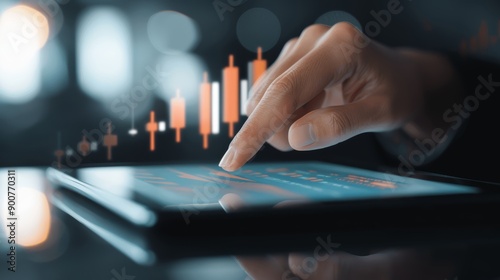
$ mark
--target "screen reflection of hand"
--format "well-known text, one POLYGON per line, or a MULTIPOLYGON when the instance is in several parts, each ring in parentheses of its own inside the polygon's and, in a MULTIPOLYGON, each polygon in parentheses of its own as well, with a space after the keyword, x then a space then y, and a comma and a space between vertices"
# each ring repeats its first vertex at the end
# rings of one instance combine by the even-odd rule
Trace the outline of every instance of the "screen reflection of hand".
MULTIPOLYGON (((380 251, 364 256, 360 256, 337 250, 330 254, 325 252, 292 252, 288 254, 253 256, 236 256, 237 261, 251 279, 260 280, 333 280, 358 280, 362 279, 379 280, 398 280, 402 279, 407 280, 437 279, 435 280, 455 279, 458 267, 461 249, 452 249, 453 253, 442 249, 428 249, 403 248, 401 249, 391 249, 380 251)), ((219 202, 226 212, 231 212, 244 207, 245 203, 238 195, 231 193, 223 196, 219 202)), ((285 207, 290 204, 285 201, 274 206, 276 207, 285 207)))

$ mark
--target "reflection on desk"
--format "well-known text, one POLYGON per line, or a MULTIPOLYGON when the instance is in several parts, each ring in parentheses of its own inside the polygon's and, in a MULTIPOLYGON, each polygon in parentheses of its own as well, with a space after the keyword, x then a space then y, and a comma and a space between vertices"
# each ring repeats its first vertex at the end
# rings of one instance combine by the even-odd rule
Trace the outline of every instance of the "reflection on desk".
MULTIPOLYGON (((109 227, 90 222, 75 205, 65 204, 59 206, 67 207, 66 211, 61 211, 55 204, 63 202, 52 199, 52 189, 44 177, 44 170, 37 168, 17 168, 16 209, 16 273, 8 271, 8 264, 5 260, 0 270, 0 279, 117 279, 177 279, 181 280, 200 279, 233 279, 244 280, 249 276, 257 279, 494 279, 500 275, 496 268, 496 251, 500 246, 500 241, 471 244, 449 244, 438 246, 375 249, 367 248, 367 254, 359 255, 342 251, 342 244, 338 244, 329 236, 317 238, 317 244, 308 251, 283 254, 227 256, 209 256, 201 258, 187 258, 161 263, 154 263, 154 257, 147 247, 148 241, 139 239, 131 233, 123 232, 119 235, 109 227)), ((2 194, 2 240, 8 240, 10 233, 6 223, 8 217, 7 208, 7 198, 2 194)), ((0 248, 4 261, 10 248, 8 243, 1 241, 0 248)), ((6 176, 6 170, 0 170, 1 176, 6 176)), ((184 250, 191 250, 188 246, 184 250)))

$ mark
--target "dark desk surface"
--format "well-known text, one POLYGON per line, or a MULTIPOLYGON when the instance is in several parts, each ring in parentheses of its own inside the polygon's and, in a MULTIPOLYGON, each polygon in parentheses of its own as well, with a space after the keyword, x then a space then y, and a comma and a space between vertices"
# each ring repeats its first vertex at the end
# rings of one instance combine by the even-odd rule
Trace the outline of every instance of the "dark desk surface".
MULTIPOLYGON (((180 279, 184 280, 195 279, 247 279, 247 275, 234 256, 215 256, 180 260, 148 266, 138 264, 90 229, 50 203, 48 192, 52 189, 44 177, 43 169, 26 169, 18 179, 17 199, 16 258, 16 273, 8 271, 8 258, 9 248, 6 227, 7 216, 2 212, 8 212, 4 197, 5 189, 2 188, 2 207, 0 216, 2 220, 3 229, 0 241, 1 262, 0 269, 0 279, 49 279, 53 280, 105 279, 127 280, 138 279, 180 279)), ((500 259, 497 252, 500 247, 500 238, 498 243, 489 241, 488 243, 447 245, 442 247, 412 248, 389 248, 364 256, 345 255, 338 247, 338 255, 332 264, 336 267, 337 278, 329 275, 326 279, 399 279, 499 279, 500 273, 495 272, 500 259)), ((257 267, 266 256, 254 258, 257 267)), ((295 279, 283 274, 284 279, 295 279)), ((188 245, 185 250, 190 250, 188 245)), ((266 269, 263 264, 262 270, 266 269)))

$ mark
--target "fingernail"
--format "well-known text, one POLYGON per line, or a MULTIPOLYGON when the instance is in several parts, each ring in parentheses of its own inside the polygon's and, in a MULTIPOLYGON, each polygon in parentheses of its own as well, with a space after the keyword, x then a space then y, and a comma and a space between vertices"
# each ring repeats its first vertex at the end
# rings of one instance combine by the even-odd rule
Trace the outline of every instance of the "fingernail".
POLYGON ((225 212, 228 213, 233 212, 244 207, 244 203, 242 199, 237 195, 233 193, 226 193, 219 201, 219 203, 225 212))
POLYGON ((305 125, 299 126, 298 128, 294 129, 293 142, 297 145, 295 146, 304 147, 313 144, 316 140, 316 136, 314 132, 312 124, 307 124, 305 125))
POLYGON ((230 168, 232 164, 233 160, 234 157, 236 152, 234 148, 230 146, 222 158, 218 166, 226 170, 230 168))

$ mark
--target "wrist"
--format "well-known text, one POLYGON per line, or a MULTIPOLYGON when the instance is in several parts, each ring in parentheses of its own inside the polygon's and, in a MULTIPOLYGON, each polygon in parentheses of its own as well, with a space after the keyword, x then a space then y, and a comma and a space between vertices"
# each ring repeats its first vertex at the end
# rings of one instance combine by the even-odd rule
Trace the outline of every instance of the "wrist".
POLYGON ((449 110, 454 110, 454 104, 460 104, 464 94, 464 89, 460 81, 458 73, 446 56, 440 54, 409 49, 396 49, 398 53, 405 58, 405 62, 416 78, 420 86, 419 92, 421 103, 416 110, 416 113, 403 123, 399 129, 377 135, 383 147, 394 156, 398 157, 401 161, 405 160, 414 166, 423 165, 433 160, 444 152, 456 134, 458 129, 452 128, 451 123, 447 121, 446 115, 449 110))

